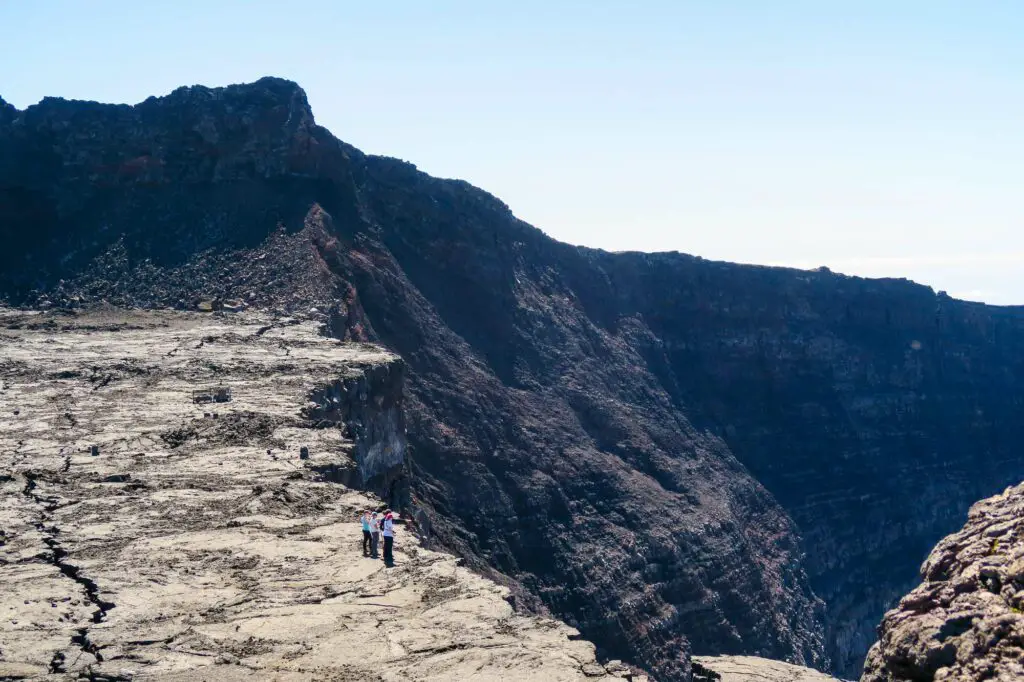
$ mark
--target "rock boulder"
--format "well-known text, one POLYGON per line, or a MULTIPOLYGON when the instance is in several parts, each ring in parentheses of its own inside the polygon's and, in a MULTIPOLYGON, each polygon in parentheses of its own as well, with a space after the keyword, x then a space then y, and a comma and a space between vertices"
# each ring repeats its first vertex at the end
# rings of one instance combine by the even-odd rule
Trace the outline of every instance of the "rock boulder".
POLYGON ((921 567, 922 584, 901 599, 898 606, 886 614, 880 628, 880 639, 869 652, 861 682, 1018 682, 1024 678, 1024 483, 974 505, 963 529, 941 540, 921 567))

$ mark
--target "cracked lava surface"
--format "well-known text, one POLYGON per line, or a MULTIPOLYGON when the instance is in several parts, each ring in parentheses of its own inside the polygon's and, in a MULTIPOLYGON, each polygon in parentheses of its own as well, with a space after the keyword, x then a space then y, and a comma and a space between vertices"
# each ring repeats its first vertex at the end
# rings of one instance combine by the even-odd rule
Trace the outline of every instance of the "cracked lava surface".
POLYGON ((410 530, 399 530, 393 569, 361 555, 357 510, 381 504, 367 495, 320 479, 316 466, 347 462, 352 445, 338 428, 313 428, 300 415, 317 386, 355 375, 396 356, 366 344, 345 344, 319 335, 316 323, 266 318, 254 313, 205 315, 169 312, 106 311, 72 314, 0 310, 0 661, 0 678, 177 679, 486 680, 641 679, 619 664, 597 664, 593 646, 556 621, 513 613, 501 587, 458 566, 455 557, 422 549, 410 530), (191 391, 221 384, 232 388, 231 402, 195 404, 191 391), (311 458, 299 460, 299 447, 308 446, 311 458))

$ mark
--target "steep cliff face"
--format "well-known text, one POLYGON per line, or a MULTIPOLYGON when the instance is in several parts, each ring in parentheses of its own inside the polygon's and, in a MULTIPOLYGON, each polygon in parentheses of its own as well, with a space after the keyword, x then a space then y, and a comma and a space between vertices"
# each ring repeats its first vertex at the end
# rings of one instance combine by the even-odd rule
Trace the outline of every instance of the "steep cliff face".
POLYGON ((941 682, 1009 682, 1024 679, 1024 484, 973 505, 963 529, 941 540, 921 567, 922 583, 900 601, 897 607, 886 614, 879 629, 880 637, 867 656, 862 682, 917 682, 923 680, 941 682))
POLYGON ((854 674, 887 601, 906 589, 927 547, 951 528, 968 503, 1024 475, 1024 465, 1012 448, 1019 422, 1007 418, 1021 403, 1023 317, 1018 311, 963 304, 911 283, 712 263, 677 254, 612 254, 560 244, 520 221, 499 200, 463 182, 433 179, 401 161, 363 155, 315 125, 300 88, 286 81, 268 80, 222 89, 189 88, 128 108, 49 99, 0 121, 0 235, 10 247, 0 255, 0 289, 15 301, 70 305, 106 300, 125 305, 190 307, 205 299, 234 300, 322 319, 339 338, 380 340, 403 356, 408 366, 407 414, 413 466, 412 497, 428 514, 434 539, 509 584, 524 605, 545 605, 577 626, 607 654, 634 661, 667 680, 687 678, 687 652, 757 654, 825 667, 830 654, 846 676, 854 674))
POLYGON ((352 458, 355 464, 354 477, 349 481, 362 488, 375 487, 387 497, 393 497, 392 488, 395 482, 404 481, 407 461, 406 425, 402 407, 404 366, 399 362, 372 368, 360 376, 335 381, 314 392, 305 413, 312 422, 319 425, 340 425, 354 442, 355 448, 352 458))
POLYGON ((1019 309, 999 309, 957 301, 907 281, 842 278, 827 272, 801 272, 713 263, 676 255, 598 255, 594 258, 610 279, 600 296, 617 300, 620 311, 638 311, 661 343, 656 372, 662 385, 674 387, 674 399, 695 423, 720 435, 740 461, 768 488, 796 521, 808 549, 808 567, 815 592, 829 604, 830 653, 837 669, 849 677, 858 673, 860 657, 874 638, 874 621, 893 600, 912 586, 917 565, 937 539, 955 527, 971 502, 1022 479, 1024 462, 1017 444, 1024 435, 1019 417, 1024 375, 1024 317, 1019 309))

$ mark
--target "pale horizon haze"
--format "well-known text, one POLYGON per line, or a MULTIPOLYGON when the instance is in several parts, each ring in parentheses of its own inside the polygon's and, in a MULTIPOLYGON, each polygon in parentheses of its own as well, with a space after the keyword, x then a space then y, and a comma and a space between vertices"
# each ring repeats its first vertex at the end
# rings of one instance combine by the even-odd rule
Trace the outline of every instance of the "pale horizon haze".
POLYGON ((48 96, 132 104, 192 84, 218 86, 278 75, 304 87, 318 123, 365 152, 399 157, 434 175, 464 179, 503 199, 516 215, 559 240, 608 250, 679 251, 711 259, 831 270, 869 277, 906 277, 961 298, 997 304, 1024 304, 1024 205, 1024 40, 1024 2, 814 1, 479 2, 250 2, 0 2, 0 97, 22 109, 48 96))

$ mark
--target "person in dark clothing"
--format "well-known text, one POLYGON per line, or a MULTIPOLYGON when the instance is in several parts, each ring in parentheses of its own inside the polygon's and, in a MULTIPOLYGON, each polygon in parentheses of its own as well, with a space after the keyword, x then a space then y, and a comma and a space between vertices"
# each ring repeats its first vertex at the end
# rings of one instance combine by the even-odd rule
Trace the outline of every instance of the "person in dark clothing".
POLYGON ((384 541, 383 559, 386 565, 391 565, 394 563, 393 552, 394 530, 394 521, 392 511, 389 509, 385 511, 382 526, 381 524, 384 541))
POLYGON ((363 540, 362 541, 362 549, 364 556, 370 556, 371 532, 370 523, 371 519, 370 512, 364 510, 360 518, 362 529, 363 540))

